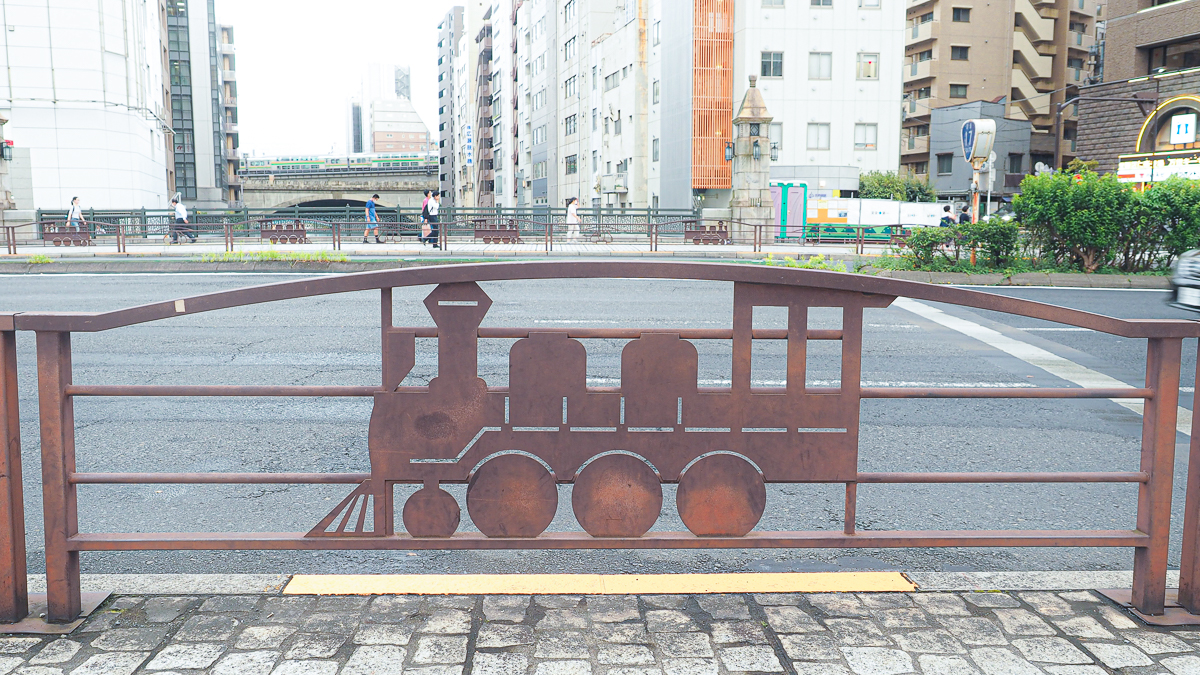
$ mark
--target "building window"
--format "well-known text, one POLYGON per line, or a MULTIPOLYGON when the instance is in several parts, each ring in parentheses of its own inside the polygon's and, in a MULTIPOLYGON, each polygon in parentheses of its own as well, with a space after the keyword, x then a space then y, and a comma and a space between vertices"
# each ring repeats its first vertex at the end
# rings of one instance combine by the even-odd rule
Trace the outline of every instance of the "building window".
POLYGON ((653 104, 658 104, 660 100, 660 84, 659 80, 655 80, 652 85, 652 100, 653 104))
POLYGON ((597 173, 598 169, 598 151, 592 151, 592 171, 597 173))
POLYGON ((570 22, 575 17, 576 4, 576 0, 568 0, 564 5, 564 23, 570 22))
POLYGON ((1194 39, 1154 48, 1149 50, 1149 74, 1195 67, 1200 65, 1200 40, 1194 39))
POLYGON ((951 59, 954 60, 965 61, 969 60, 969 46, 951 46, 951 59))
POLYGON ((777 147, 782 148, 782 123, 778 122, 770 124, 769 133, 769 140, 772 145, 777 147))
POLYGON ((878 79, 878 65, 879 53, 858 53, 857 58, 856 78, 862 80, 874 80, 878 79))
POLYGON ((769 8, 782 7, 786 6, 784 0, 763 0, 762 5, 765 8, 769 8))
POLYGON ((652 28, 652 44, 655 46, 659 45, 661 41, 661 21, 655 21, 652 28))
POLYGON ((949 98, 960 98, 964 99, 967 98, 967 89, 968 85, 964 84, 951 84, 949 87, 949 98))
POLYGON ((966 7, 956 7, 952 9, 952 22, 970 22, 970 17, 971 9, 966 7))
POLYGON ((922 62, 932 60, 933 56, 933 50, 929 49, 915 54, 911 57, 914 61, 918 62, 922 62))
POLYGON ((545 106, 547 101, 546 91, 543 88, 533 95, 532 102, 532 109, 537 110, 545 106))
POLYGON ((914 98, 919 100, 922 99, 927 99, 931 97, 931 86, 926 86, 915 90, 914 94, 914 98))
POLYGON ((532 135, 533 144, 536 145, 546 142, 546 126, 544 125, 534 129, 532 135))
POLYGON ((810 0, 810 6, 815 7, 832 7, 832 0, 810 0))
POLYGON ((576 76, 572 76, 565 81, 564 86, 564 98, 569 99, 573 98, 577 96, 576 76))
POLYGON ((564 61, 569 61, 576 56, 576 38, 571 36, 564 44, 564 61))
POLYGON ((577 155, 570 155, 565 158, 565 175, 571 175, 576 174, 578 170, 578 166, 577 155))
POLYGON ((929 12, 922 15, 913 20, 915 25, 921 25, 925 23, 932 22, 934 17, 934 12, 929 12))
POLYGON ((533 171, 533 178, 537 179, 546 178, 546 162, 542 161, 534 164, 533 171))
POLYGON ((808 123, 808 133, 807 148, 811 150, 828 150, 830 141, 830 125, 827 123, 808 123))
POLYGON ((606 116, 603 123, 603 134, 610 134, 610 118, 606 116))
POLYGON ((953 169, 953 154, 947 153, 949 154, 937 154, 937 171, 939 175, 951 174, 953 169))
POLYGON ((617 111, 617 115, 613 121, 614 130, 613 131, 614 135, 621 135, 622 131, 622 118, 620 115, 620 111, 617 111))
POLYGON ((827 80, 831 79, 832 65, 832 53, 826 52, 811 52, 809 55, 809 80, 827 80))
POLYGON ((577 115, 570 115, 564 119, 564 136, 570 136, 575 134, 577 130, 577 115))
POLYGON ((854 131, 854 148, 857 150, 875 150, 877 147, 877 124, 856 124, 854 131))
POLYGON ((660 139, 656 138, 652 140, 652 162, 658 162, 660 157, 660 139))
POLYGON ((880 6, 880 0, 859 0, 859 8, 878 9, 880 6))
POLYGON ((605 77, 604 84, 604 91, 607 92, 619 86, 620 82, 620 71, 617 71, 605 77))
POLYGON ((598 129, 598 112, 596 108, 592 108, 592 130, 595 131, 598 129))
POLYGON ((1024 166, 1023 159, 1024 155, 1019 153, 1013 153, 1008 155, 1008 162, 1007 173, 1012 174, 1020 174, 1024 173, 1024 166))
POLYGON ((761 52, 761 77, 783 77, 783 52, 761 52))
POLYGON ((921 162, 916 162, 910 165, 910 171, 915 174, 919 174, 923 175, 928 173, 928 161, 919 161, 921 162))

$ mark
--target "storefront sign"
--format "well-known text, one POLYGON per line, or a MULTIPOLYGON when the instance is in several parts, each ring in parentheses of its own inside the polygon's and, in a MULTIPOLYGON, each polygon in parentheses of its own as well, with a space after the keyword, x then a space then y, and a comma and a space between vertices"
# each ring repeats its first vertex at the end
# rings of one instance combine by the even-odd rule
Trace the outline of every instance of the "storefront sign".
POLYGON ((1117 173, 1119 181, 1141 183, 1159 181, 1175 176, 1191 179, 1200 179, 1200 156, 1180 157, 1159 158, 1147 157, 1135 159, 1123 159, 1119 162, 1117 173))
POLYGON ((1197 115, 1193 113, 1174 115, 1171 119, 1171 129, 1170 142, 1173 144, 1183 144, 1194 143, 1196 140, 1196 125, 1197 115))

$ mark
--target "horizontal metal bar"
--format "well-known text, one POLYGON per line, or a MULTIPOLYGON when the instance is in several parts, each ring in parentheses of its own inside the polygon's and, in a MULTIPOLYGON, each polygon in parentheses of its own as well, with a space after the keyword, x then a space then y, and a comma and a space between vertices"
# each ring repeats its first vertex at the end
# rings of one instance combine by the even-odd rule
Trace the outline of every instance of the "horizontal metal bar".
POLYGON ((962 472, 906 473, 860 472, 857 477, 857 483, 913 484, 918 483, 1143 483, 1149 480, 1149 473, 1141 472, 962 472))
POLYGON ((219 385, 68 385, 64 392, 69 396, 157 397, 166 396, 197 397, 219 396, 274 397, 369 397, 380 391, 380 387, 362 386, 272 386, 219 385))
POLYGON ((1073 399, 1153 399, 1153 390, 1145 388, 1064 388, 1016 387, 974 388, 963 387, 925 388, 891 387, 865 387, 860 390, 860 398, 881 399, 947 398, 1032 398, 1043 399, 1050 398, 1073 399))
POLYGON ((753 532, 744 537, 698 537, 688 532, 657 532, 639 538, 595 538, 583 532, 547 533, 535 538, 489 538, 479 533, 459 533, 447 538, 415 538, 405 535, 375 537, 358 535, 309 537, 302 533, 90 533, 71 536, 67 542, 71 551, 158 550, 327 550, 332 549, 389 550, 546 549, 641 549, 664 548, 680 549, 825 548, 883 548, 972 546, 985 547, 1146 547, 1150 538, 1142 532, 1127 530, 1092 531, 1088 530, 1009 530, 1004 531, 859 531, 852 535, 831 531, 799 532, 753 532))
MULTIPOLYGON (((733 338, 733 329, 680 329, 658 328, 591 328, 551 327, 480 327, 477 332, 478 338, 499 339, 518 339, 528 337, 530 333, 561 333, 577 339, 636 339, 645 334, 678 334, 681 339, 721 339, 728 340, 733 338)), ((420 338, 434 338, 438 336, 438 327, 397 327, 392 330, 405 333, 410 332, 420 338)), ((753 329, 752 339, 787 339, 789 332, 785 329, 753 329)), ((843 335, 842 330, 809 330, 806 337, 810 340, 841 340, 843 335)))
POLYGON ((68 476, 69 482, 75 484, 358 484, 370 478, 370 473, 73 473, 68 476))

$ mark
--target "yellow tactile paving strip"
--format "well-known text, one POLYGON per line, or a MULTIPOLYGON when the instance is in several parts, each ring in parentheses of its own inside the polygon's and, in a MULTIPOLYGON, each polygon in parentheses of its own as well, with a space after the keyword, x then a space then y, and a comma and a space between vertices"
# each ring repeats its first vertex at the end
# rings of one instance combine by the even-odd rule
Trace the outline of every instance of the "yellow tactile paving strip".
POLYGON ((283 594, 306 595, 413 595, 598 594, 695 594, 730 593, 906 592, 916 590, 916 585, 902 574, 895 572, 834 572, 828 573, 645 574, 641 575, 553 574, 440 575, 434 574, 394 575, 295 575, 283 590, 283 594))

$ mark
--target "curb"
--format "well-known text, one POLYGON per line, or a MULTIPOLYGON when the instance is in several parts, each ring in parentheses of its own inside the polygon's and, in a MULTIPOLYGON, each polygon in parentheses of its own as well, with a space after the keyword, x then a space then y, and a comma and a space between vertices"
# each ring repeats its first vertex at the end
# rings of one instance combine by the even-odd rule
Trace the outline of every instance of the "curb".
POLYGON ((1008 277, 998 273, 983 274, 950 273, 896 270, 875 270, 867 266, 860 272, 876 276, 940 284, 990 286, 1021 286, 1167 290, 1171 288, 1168 276, 1050 273, 1036 272, 1015 274, 1008 277))

